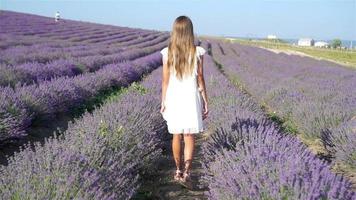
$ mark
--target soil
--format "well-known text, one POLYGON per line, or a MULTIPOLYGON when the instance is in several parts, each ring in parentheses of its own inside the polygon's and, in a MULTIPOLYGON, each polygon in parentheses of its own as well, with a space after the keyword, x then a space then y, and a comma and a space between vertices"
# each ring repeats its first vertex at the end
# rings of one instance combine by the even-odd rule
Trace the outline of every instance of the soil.
MULTIPOLYGON (((202 143, 206 140, 206 133, 195 135, 195 147, 191 173, 191 182, 184 185, 174 180, 173 177, 176 169, 171 148, 168 148, 161 160, 158 163, 158 167, 157 172, 152 179, 146 181, 137 196, 132 199, 138 200, 145 199, 154 199, 163 200, 168 199, 183 200, 195 200, 208 199, 204 193, 208 190, 207 186, 202 183, 201 178, 203 174, 203 170, 199 160, 202 158, 202 152, 201 147, 202 143)), ((182 151, 185 145, 182 145, 182 151)))

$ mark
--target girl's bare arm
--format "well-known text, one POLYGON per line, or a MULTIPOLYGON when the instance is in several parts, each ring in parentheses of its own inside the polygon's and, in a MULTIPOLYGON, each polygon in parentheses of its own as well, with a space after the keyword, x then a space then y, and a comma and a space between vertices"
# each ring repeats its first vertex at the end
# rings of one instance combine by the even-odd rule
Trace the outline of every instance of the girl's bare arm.
POLYGON ((162 80, 162 96, 161 101, 163 106, 164 105, 166 97, 166 93, 169 81, 169 77, 170 73, 168 68, 167 61, 162 58, 163 67, 162 80))
POLYGON ((208 113, 208 101, 206 89, 204 76, 203 71, 203 56, 204 55, 200 56, 200 61, 198 63, 198 83, 199 87, 202 91, 201 90, 203 100, 204 102, 204 116, 205 118, 208 113))

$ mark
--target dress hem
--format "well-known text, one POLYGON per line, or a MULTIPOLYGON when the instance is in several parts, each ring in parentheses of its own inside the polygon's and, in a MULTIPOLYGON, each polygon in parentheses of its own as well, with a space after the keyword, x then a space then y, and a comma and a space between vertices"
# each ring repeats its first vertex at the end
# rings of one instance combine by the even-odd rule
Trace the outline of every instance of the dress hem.
POLYGON ((205 131, 203 130, 205 129, 195 130, 197 129, 189 131, 185 131, 181 129, 177 130, 173 130, 175 129, 171 130, 169 128, 168 132, 171 134, 199 134, 205 131))

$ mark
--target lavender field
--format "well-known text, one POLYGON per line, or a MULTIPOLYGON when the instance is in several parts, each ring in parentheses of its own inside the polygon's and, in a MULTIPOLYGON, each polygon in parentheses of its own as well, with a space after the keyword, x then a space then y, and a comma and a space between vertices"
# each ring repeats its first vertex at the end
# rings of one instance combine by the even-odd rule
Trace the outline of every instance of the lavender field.
MULTIPOLYGON (((0 166, 0 199, 163 199, 154 192, 148 193, 144 190, 152 182, 163 181, 157 175, 157 169, 163 155, 169 154, 171 138, 160 112, 162 60, 159 51, 168 45, 169 33, 150 30, 138 29, 67 20, 56 22, 51 18, 6 11, 0 12, 0 150, 7 153, 9 145, 19 147, 7 155, 7 162, 0 166), (53 123, 62 115, 72 118, 64 128, 44 135, 41 142, 30 142, 34 128, 53 123)), ((198 37, 196 43, 208 51, 204 58, 204 72, 211 115, 204 122, 207 130, 203 135, 199 157, 195 158, 199 161, 199 199, 295 199, 306 200, 329 199, 356 199, 356 71, 333 63, 297 56, 275 53, 262 49, 209 38, 198 37)), ((189 191, 183 190, 186 194, 184 198, 170 196, 166 199, 198 199, 189 191)))
POLYGON ((228 77, 252 96, 262 105, 270 116, 280 123, 286 132, 295 135, 308 145, 313 152, 331 161, 336 171, 344 171, 355 181, 356 169, 356 91, 356 71, 327 61, 320 61, 309 58, 284 54, 276 54, 262 49, 219 41, 212 41, 210 46, 212 55, 223 68, 228 77))

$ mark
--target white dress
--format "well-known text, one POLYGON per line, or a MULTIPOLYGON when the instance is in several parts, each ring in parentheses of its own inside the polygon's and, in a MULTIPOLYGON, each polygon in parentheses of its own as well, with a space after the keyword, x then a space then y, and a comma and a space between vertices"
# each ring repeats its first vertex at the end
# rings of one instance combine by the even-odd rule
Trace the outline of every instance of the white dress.
MULTIPOLYGON (((166 93, 165 105, 165 109, 161 116, 166 120, 168 128, 168 132, 172 134, 191 133, 199 133, 203 132, 202 108, 202 98, 198 88, 197 79, 197 63, 200 58, 199 56, 204 54, 206 50, 200 46, 196 46, 196 55, 197 59, 194 65, 193 73, 189 76, 187 76, 181 80, 176 77, 174 68, 170 73, 169 81, 166 93)), ((164 47, 160 52, 162 54, 164 62, 167 62, 168 52, 168 47, 164 47)))

